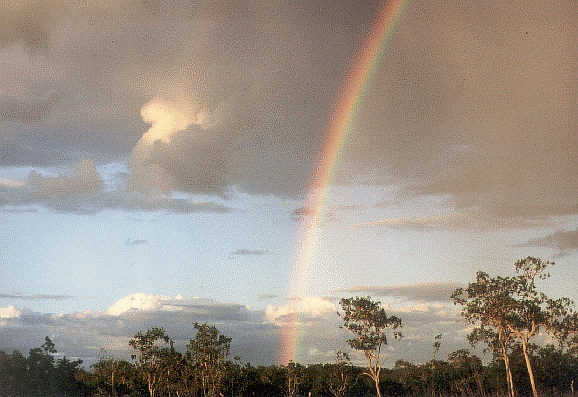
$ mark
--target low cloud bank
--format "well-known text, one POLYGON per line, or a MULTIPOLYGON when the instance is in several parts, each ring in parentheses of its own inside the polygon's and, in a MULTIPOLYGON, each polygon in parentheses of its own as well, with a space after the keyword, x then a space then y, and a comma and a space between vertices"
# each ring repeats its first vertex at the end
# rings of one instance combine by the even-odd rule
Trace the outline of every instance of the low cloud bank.
MULTIPOLYGON (((13 306, 0 307, 0 332, 4 335, 0 342, 0 350, 9 351, 17 349, 26 354, 30 348, 42 345, 44 336, 49 335, 55 342, 60 353, 85 360, 87 366, 99 358, 101 347, 109 353, 129 360, 131 350, 127 341, 137 333, 155 326, 164 328, 180 350, 184 350, 187 342, 194 336, 193 322, 214 324, 224 335, 233 337, 231 356, 240 356, 243 362, 268 365, 278 363, 280 340, 283 328, 296 319, 302 332, 302 355, 298 357, 299 362, 306 364, 334 361, 336 350, 347 349, 346 340, 351 336, 346 330, 341 329, 335 299, 315 296, 307 297, 277 306, 269 305, 263 310, 252 309, 246 306, 200 298, 171 297, 163 295, 136 293, 119 299, 105 311, 89 311, 64 314, 40 313, 13 306)), ((387 307, 387 312, 401 317, 404 324, 403 332, 408 337, 392 343, 386 358, 386 365, 392 365, 397 358, 403 358, 418 362, 427 361, 433 334, 447 333, 447 349, 465 345, 465 339, 461 335, 463 325, 451 306, 434 303, 387 307)), ((363 364, 363 357, 353 354, 354 359, 363 364)))

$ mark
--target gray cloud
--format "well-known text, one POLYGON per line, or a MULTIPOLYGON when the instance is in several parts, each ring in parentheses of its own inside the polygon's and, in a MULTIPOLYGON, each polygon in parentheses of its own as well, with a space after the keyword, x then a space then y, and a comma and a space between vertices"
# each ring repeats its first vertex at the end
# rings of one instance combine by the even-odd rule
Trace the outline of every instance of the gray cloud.
MULTIPOLYGON (((184 351, 187 342, 194 336, 192 323, 205 322, 216 326, 225 335, 232 337, 231 356, 240 355, 243 362, 250 362, 255 365, 278 363, 282 325, 271 324, 266 318, 264 311, 249 309, 244 305, 222 303, 205 299, 160 299, 161 305, 147 310, 128 310, 116 315, 93 311, 64 314, 39 313, 26 310, 14 310, 17 316, 0 319, 0 331, 5 336, 0 341, 0 350, 9 351, 16 349, 25 352, 42 344, 45 335, 50 335, 55 343, 58 351, 68 357, 78 357, 84 360, 86 365, 92 364, 101 355, 100 348, 105 347, 108 353, 128 360, 132 351, 127 342, 135 334, 155 326, 162 326, 174 341, 177 349, 184 351)), ((402 318, 404 339, 391 343, 385 357, 385 364, 390 366, 400 357, 416 362, 424 362, 430 359, 431 345, 435 334, 444 333, 444 347, 448 352, 467 345, 457 311, 440 303, 387 309, 389 314, 394 314, 402 318)), ((331 362, 335 360, 335 352, 346 347, 346 340, 351 335, 340 327, 340 318, 332 313, 319 317, 302 312, 299 317, 302 347, 298 362, 305 364, 331 362)), ((359 365, 363 363, 364 357, 352 355, 359 365)), ((283 315, 276 319, 282 321, 283 315)), ((156 296, 148 296, 154 300, 156 296)))
POLYGON ((260 294, 258 298, 259 302, 260 301, 270 300, 278 297, 278 295, 274 294, 264 293, 266 294, 260 294))
POLYGON ((408 285, 384 286, 361 286, 353 287, 337 291, 341 292, 365 294, 370 294, 373 296, 380 296, 399 297, 414 301, 422 301, 439 302, 450 301, 450 296, 455 289, 462 285, 452 282, 427 282, 408 285))
POLYGON ((247 256, 245 255, 254 256, 259 256, 267 254, 269 252, 266 250, 261 250, 257 249, 253 250, 247 249, 238 249, 230 253, 230 255, 237 256, 247 256))
POLYGON ((15 100, 10 100, 0 101, 0 122, 5 121, 37 122, 45 119, 48 115, 55 102, 55 98, 49 98, 49 99, 32 102, 22 102, 15 100))
MULTIPOLYGON (((317 216, 317 209, 309 207, 300 207, 291 211, 290 216, 291 220, 300 222, 305 220, 313 216, 317 216)), ((322 222, 330 221, 334 219, 334 214, 330 211, 326 211, 324 215, 322 222)))
POLYGON ((0 48, 16 42, 22 42, 33 50, 38 50, 46 46, 49 40, 50 20, 52 16, 52 7, 36 2, 28 1, 22 2, 5 2, 0 7, 0 48))
MULTIPOLYGON (((122 5, 90 4, 80 8, 76 2, 7 4, 1 6, 0 50, 6 59, 0 83, 11 98, 0 124, 0 164, 37 166, 75 162, 86 156, 102 161, 131 158, 133 188, 147 191, 166 176, 166 189, 225 196, 236 191, 296 198, 304 193, 316 168, 336 99, 346 82, 344 78, 382 2, 354 2, 266 4, 248 1, 220 8, 200 7, 194 2, 179 2, 177 6, 135 0, 122 5), (152 98, 184 101, 209 112, 215 122, 203 130, 195 125, 156 145, 147 154, 132 152, 140 136, 147 128, 140 116, 140 108, 152 98), (38 98, 48 98, 52 93, 59 99, 45 110, 38 98)), ((556 0, 546 10, 538 0, 528 2, 472 3, 453 0, 441 6, 433 0, 409 5, 374 73, 345 148, 336 181, 342 183, 359 182, 400 186, 402 196, 448 195, 454 208, 467 216, 487 218, 498 225, 529 220, 546 223, 551 216, 576 214, 578 181, 573 171, 577 146, 573 88, 576 32, 571 2, 556 0)))
POLYGON ((177 198, 158 192, 147 193, 143 192, 130 191, 124 188, 108 189, 91 160, 84 160, 76 165, 75 170, 69 175, 62 174, 55 177, 42 175, 35 171, 31 172, 26 180, 19 181, 11 180, 0 180, 0 206, 19 206, 40 205, 61 212, 84 213, 94 213, 109 209, 121 209, 129 211, 166 211, 179 213, 204 212, 224 213, 230 211, 225 206, 210 202, 199 202, 192 199, 177 198))
POLYGON ((544 247, 553 248, 558 251, 558 256, 564 256, 569 254, 578 249, 578 229, 573 230, 559 230, 543 237, 530 240, 519 246, 526 247, 544 247))
POLYGON ((124 244, 124 245, 129 246, 134 246, 139 245, 148 244, 149 241, 144 239, 133 239, 135 240, 129 239, 127 237, 127 239, 124 244))
POLYGON ((65 300, 74 298, 73 296, 67 295, 42 294, 25 294, 15 293, 11 294, 7 293, 0 293, 0 299, 6 299, 29 300, 65 300))
POLYGON ((360 222, 353 225, 354 228, 382 228, 426 231, 447 230, 459 230, 463 229, 474 230, 487 230, 503 228, 529 228, 554 225, 545 215, 525 216, 520 215, 506 214, 507 209, 502 211, 503 216, 500 216, 476 209, 465 208, 455 208, 453 212, 449 212, 439 215, 430 215, 415 217, 398 217, 381 219, 365 222, 360 222))

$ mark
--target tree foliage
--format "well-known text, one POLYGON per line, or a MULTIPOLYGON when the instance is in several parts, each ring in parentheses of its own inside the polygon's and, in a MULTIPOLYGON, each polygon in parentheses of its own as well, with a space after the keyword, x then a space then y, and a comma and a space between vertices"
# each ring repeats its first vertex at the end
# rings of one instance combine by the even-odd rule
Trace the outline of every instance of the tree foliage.
POLYGON ((168 387, 174 364, 178 354, 174 349, 174 343, 168 336, 163 328, 153 327, 144 333, 139 332, 129 341, 129 345, 138 350, 138 354, 132 356, 137 360, 137 366, 145 380, 150 397, 154 397, 162 386, 168 387))
POLYGON ((380 386, 381 356, 381 350, 383 346, 388 344, 388 331, 393 330, 393 337, 398 340, 403 335, 397 329, 402 326, 401 319, 395 316, 388 316, 379 301, 372 301, 370 297, 341 298, 340 304, 342 308, 343 327, 352 332, 355 336, 347 341, 350 347, 356 350, 363 352, 368 362, 368 372, 366 373, 374 382, 378 396, 381 396, 380 386))
POLYGON ((475 327, 468 337, 472 343, 483 341, 487 343, 494 353, 498 352, 504 361, 510 396, 515 394, 514 381, 511 373, 508 353, 515 339, 520 343, 534 397, 538 396, 529 350, 530 340, 543 329, 563 341, 571 341, 571 336, 576 333, 576 315, 573 309, 573 302, 567 298, 551 299, 537 289, 536 281, 550 276, 546 269, 554 263, 548 261, 544 262, 538 258, 528 257, 515 262, 516 276, 498 276, 493 278, 483 272, 477 272, 475 283, 470 283, 466 289, 458 288, 452 294, 454 303, 462 305, 462 316, 475 327))
POLYGON ((196 336, 190 340, 187 346, 186 358, 198 371, 203 392, 205 396, 214 396, 218 394, 223 385, 225 370, 225 359, 229 355, 231 339, 219 333, 217 327, 206 324, 201 324, 195 323, 194 326, 197 331, 196 336))

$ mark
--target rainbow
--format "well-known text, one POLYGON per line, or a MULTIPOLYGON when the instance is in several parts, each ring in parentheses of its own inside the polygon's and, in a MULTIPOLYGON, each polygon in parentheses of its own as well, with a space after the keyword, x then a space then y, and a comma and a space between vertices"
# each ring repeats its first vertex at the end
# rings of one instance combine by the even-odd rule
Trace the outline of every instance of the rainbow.
MULTIPOLYGON (((346 141, 368 87, 399 21, 410 0, 391 0, 385 2, 372 28, 369 32, 355 58, 346 79, 347 83, 338 98, 330 125, 328 127, 325 143, 317 169, 314 175, 307 195, 305 208, 308 216, 302 227, 300 243, 295 259, 287 295, 289 299, 306 296, 309 269, 313 260, 321 226, 326 214, 331 188, 346 141)), ((298 354, 299 343, 303 331, 299 328, 300 320, 297 314, 291 316, 289 321, 282 329, 280 356, 280 362, 284 364, 294 361, 298 354)))

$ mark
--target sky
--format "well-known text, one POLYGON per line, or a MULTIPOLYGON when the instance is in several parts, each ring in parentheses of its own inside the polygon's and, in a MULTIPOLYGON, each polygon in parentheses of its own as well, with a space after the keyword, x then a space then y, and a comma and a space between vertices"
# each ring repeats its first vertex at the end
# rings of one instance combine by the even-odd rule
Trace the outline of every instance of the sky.
POLYGON ((208 322, 233 339, 231 349, 244 362, 269 365, 282 363, 282 340, 288 326, 297 326, 301 335, 290 358, 304 364, 335 361, 335 351, 346 348, 347 331, 339 327, 339 298, 369 295, 402 320, 404 339, 390 342, 385 357, 386 366, 401 358, 418 363, 432 359, 434 336, 443 333, 441 356, 464 346, 481 355, 482 347, 470 348, 465 338, 468 329, 449 298, 452 290, 473 280, 478 269, 494 275, 513 275, 515 261, 531 255, 556 262, 541 288, 553 297, 577 298, 578 205, 576 95, 576 11, 573 1, 399 1, 401 12, 380 53, 375 53, 336 160, 328 163, 333 174, 328 184, 316 185, 316 169, 329 158, 325 144, 353 73, 359 70, 366 39, 379 23, 384 1, 209 1, 4 1, 0 6, 0 350, 26 352, 51 336, 60 354, 94 363, 104 347, 109 354, 129 358, 128 340, 137 332, 161 325, 182 349, 193 335, 193 322, 208 322), (323 196, 323 213, 310 202, 317 193, 323 196), (300 248, 311 241, 311 255, 304 260, 300 248))

